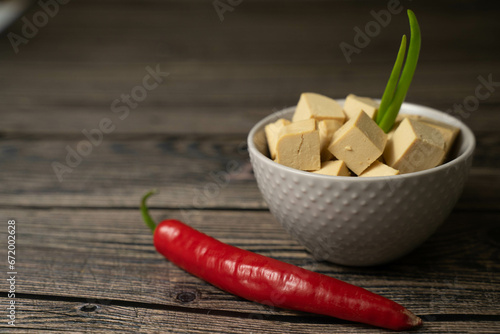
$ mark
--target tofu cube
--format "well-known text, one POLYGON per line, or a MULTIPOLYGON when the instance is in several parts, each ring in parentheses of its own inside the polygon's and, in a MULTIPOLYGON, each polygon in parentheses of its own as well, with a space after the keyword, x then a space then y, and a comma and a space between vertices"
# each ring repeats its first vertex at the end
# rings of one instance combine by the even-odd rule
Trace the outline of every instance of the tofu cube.
POLYGON ((379 103, 370 98, 366 97, 360 97, 353 94, 349 94, 346 98, 343 109, 348 120, 352 118, 357 116, 357 114, 363 111, 371 118, 374 119, 378 111, 379 103))
POLYGON ((396 120, 396 123, 392 130, 388 134, 388 139, 391 137, 397 127, 401 122, 404 118, 408 118, 422 122, 440 131, 445 141, 445 156, 440 164, 444 161, 449 152, 453 146, 455 140, 460 132, 459 128, 446 123, 440 122, 434 119, 419 115, 403 114, 399 114, 396 120))
POLYGON ((393 135, 396 130, 400 124, 408 115, 400 114, 398 114, 395 121, 393 126, 389 132, 387 134, 387 139, 389 140, 393 135))
POLYGON ((366 177, 385 176, 398 175, 399 171, 377 160, 375 162, 359 175, 359 177, 366 177))
POLYGON ((280 131, 279 137, 276 148, 276 162, 295 169, 310 171, 314 171, 321 168, 320 153, 320 145, 319 132, 316 128, 316 122, 313 118, 306 120, 294 122, 283 127, 280 131))
POLYGON ((459 132, 459 128, 456 128, 452 126, 449 126, 445 124, 436 124, 425 122, 424 123, 434 128, 440 132, 443 137, 445 143, 444 146, 445 155, 443 157, 442 161, 439 162, 439 164, 442 164, 445 160, 448 155, 459 132))
POLYGON ((405 115, 409 118, 417 120, 426 124, 434 128, 440 132, 445 142, 445 155, 440 163, 443 163, 445 159, 452 147, 455 140, 459 133, 460 129, 451 125, 426 117, 417 115, 405 115))
POLYGON ((333 135, 343 124, 335 120, 323 120, 317 122, 317 127, 319 132, 320 138, 320 147, 321 161, 327 161, 332 159, 333 157, 332 153, 328 149, 332 139, 333 135))
POLYGON ((432 127, 422 122, 408 118, 405 118, 398 127, 389 141, 384 152, 384 158, 387 164, 392 167, 399 170, 401 174, 419 171, 431 168, 436 166, 444 159, 445 153, 445 142, 443 137, 439 131, 432 127))
POLYGON ((337 176, 350 176, 350 173, 346 165, 343 161, 339 160, 335 160, 333 161, 327 161, 322 163, 321 167, 322 168, 318 170, 313 172, 314 173, 326 175, 337 176))
POLYGON ((280 119, 275 122, 269 124, 265 126, 265 132, 268 146, 271 158, 273 161, 276 157, 276 146, 277 144, 280 131, 283 127, 292 123, 288 120, 284 119, 280 119))
POLYGON ((293 116, 292 122, 314 118, 313 119, 319 120, 332 119, 344 123, 345 119, 345 115, 341 106, 335 100, 319 94, 311 93, 302 93, 293 116))
POLYGON ((366 113, 362 112, 352 118, 347 122, 338 130, 334 133, 331 144, 328 149, 337 159, 344 161, 349 169, 358 175, 360 174, 382 155, 387 141, 387 136, 384 132, 366 113))

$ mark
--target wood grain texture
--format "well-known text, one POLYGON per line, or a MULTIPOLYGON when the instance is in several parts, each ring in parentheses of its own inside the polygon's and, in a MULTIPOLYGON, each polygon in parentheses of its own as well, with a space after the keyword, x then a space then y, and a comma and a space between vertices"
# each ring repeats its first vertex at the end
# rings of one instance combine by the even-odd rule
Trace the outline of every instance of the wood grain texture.
MULTIPOLYGON (((353 92, 359 95, 381 97, 392 59, 388 68, 374 67, 370 64, 360 64, 348 71, 342 66, 270 63, 266 64, 215 63, 201 64, 197 62, 175 63, 151 61, 147 63, 128 65, 117 64, 109 65, 83 64, 77 68, 72 76, 67 76, 67 68, 51 63, 45 65, 20 63, 0 70, 5 75, 1 95, 4 107, 1 112, 4 121, 0 124, 0 134, 67 134, 80 135, 83 130, 97 128, 101 119, 110 118, 116 126, 113 134, 174 134, 197 133, 202 134, 247 133, 257 121, 274 111, 296 104, 302 91, 312 91, 338 98, 343 98, 353 92), (154 68, 158 63, 162 71, 172 72, 155 90, 150 91, 145 99, 132 108, 125 119, 118 119, 123 113, 112 113, 111 103, 141 84, 148 65, 154 68), (47 76, 57 82, 57 89, 47 83, 47 76), (104 82, 99 82, 102 75, 104 82)), ((421 65, 406 101, 429 106, 443 111, 454 110, 454 104, 463 104, 466 98, 475 94, 475 89, 479 85, 478 76, 486 78, 491 74, 494 82, 500 81, 500 76, 495 70, 499 68, 500 62, 484 62, 477 68, 465 68, 457 73, 455 63, 421 65)), ((500 118, 497 113, 500 103, 500 93, 496 89, 487 100, 481 100, 477 108, 463 111, 467 117, 460 118, 475 130, 495 130, 494 125, 500 118)), ((460 113, 452 112, 455 116, 460 117, 460 113)))
MULTIPOLYGON (((76 301, 25 299, 18 299, 20 312, 19 320, 23 325, 8 329, 8 333, 43 333, 47 332, 96 333, 109 332, 132 333, 242 333, 282 333, 299 334, 312 332, 320 334, 333 333, 360 333, 395 333, 331 318, 318 316, 296 317, 274 315, 263 312, 259 313, 217 312, 210 312, 205 310, 200 312, 187 312, 180 307, 174 308, 165 307, 161 308, 149 308, 145 305, 100 304, 83 301, 76 301), (68 328, 68 319, 71 319, 71 328, 68 328)), ((417 333, 442 334, 445 327, 447 333, 469 333, 488 334, 498 332, 500 328, 500 323, 492 317, 484 317, 475 320, 450 316, 427 315, 425 325, 417 333)), ((0 323, 0 333, 7 332, 5 325, 0 323)), ((5 298, 0 298, 0 302, 5 302, 5 298)))
MULTIPOLYGON (((147 229, 142 223, 137 209, 139 196, 153 187, 162 191, 150 201, 156 219, 175 217, 225 242, 351 282, 398 301, 424 318, 425 325, 418 333, 500 333, 500 232, 499 227, 500 143, 499 44, 492 41, 500 30, 500 5, 490 1, 410 2, 422 26, 423 46, 418 69, 406 100, 445 111, 472 100, 481 78, 491 77, 490 95, 463 115, 453 113, 471 127, 478 140, 473 168, 460 201, 448 220, 429 241, 404 258, 387 265, 371 268, 350 268, 316 261, 276 223, 259 193, 244 147, 247 133, 255 122, 272 112, 296 104, 301 91, 313 91, 341 99, 350 93, 375 97, 381 96, 402 34, 409 31, 404 11, 391 17, 391 22, 347 63, 338 44, 354 42, 355 27, 363 27, 374 18, 370 12, 385 9, 387 4, 368 1, 275 1, 245 0, 220 21, 211 1, 192 0, 164 1, 74 0, 61 8, 55 17, 15 53, 7 33, 23 34, 23 21, 18 21, 0 36, 0 223, 14 217, 18 222, 17 329, 9 328, 0 320, 0 333, 108 333, 382 333, 386 331, 329 318, 263 306, 229 295, 177 268, 155 252, 147 229), (65 161, 67 146, 74 148, 84 137, 81 131, 94 129, 106 117, 117 127, 59 183, 50 163, 65 161), (121 120, 110 104, 141 84, 149 66, 170 74, 121 120), (228 181, 224 176, 230 166, 241 167, 228 181)), ((0 279, 0 305, 7 304, 6 280, 0 279)), ((0 248, 6 249, 6 228, 0 227, 0 248)), ((36 4, 24 15, 29 21, 41 7, 36 4)))
MULTIPOLYGON (((17 222, 18 271, 20 278, 17 287, 19 293, 49 296, 74 297, 101 300, 115 300, 177 306, 180 293, 187 292, 197 297, 185 307, 230 311, 253 312, 264 307, 226 293, 184 272, 155 252, 149 231, 142 222, 138 210, 93 210, 73 209, 0 210, 1 218, 14 217, 17 222)), ((411 254, 391 264, 370 268, 352 268, 314 261, 303 247, 293 240, 268 212, 242 211, 205 211, 152 210, 158 221, 167 218, 182 219, 198 229, 224 242, 335 277, 366 288, 403 304, 418 314, 479 314, 500 315, 499 310, 490 306, 500 303, 500 264, 499 231, 495 214, 454 213, 435 236, 411 254), (470 224, 471 219, 478 219, 478 224, 470 224)), ((279 314, 297 314, 290 311, 275 311, 279 314)), ((0 236, 4 240, 6 232, 2 230, 0 236)), ((6 247, 6 242, 2 241, 2 247, 6 247)), ((7 286, 5 281, 0 286, 7 286)))
MULTIPOLYGON (((407 21, 403 14, 393 16, 390 25, 384 29, 348 64, 339 47, 340 42, 354 43, 354 27, 363 26, 373 18, 369 11, 385 9, 383 5, 366 2, 275 2, 249 1, 228 13, 226 21, 220 22, 214 9, 209 2, 168 2, 148 1, 140 5, 130 2, 118 7, 115 2, 73 2, 62 8, 55 18, 15 54, 7 38, 0 39, 0 82, 2 103, 0 133, 78 134, 84 129, 94 128, 102 117, 117 117, 110 110, 111 102, 141 83, 146 72, 144 67, 158 65, 171 74, 123 121, 118 121, 116 133, 246 133, 257 120, 273 111, 296 103, 302 91, 316 91, 339 99, 352 92, 375 97, 381 97, 402 32, 408 32, 407 21)), ((492 75, 495 82, 499 80, 498 44, 491 43, 489 32, 500 31, 495 4, 485 6, 457 3, 427 5, 412 3, 422 23, 424 42, 418 70, 407 100, 445 110, 474 94, 480 76, 492 75)), ((500 95, 495 90, 466 121, 484 128, 495 123, 483 118, 499 120, 498 113, 482 112, 498 110, 500 95)), ((22 22, 8 30, 22 35, 22 22)))
MULTIPOLYGON (((142 194, 152 188, 159 188, 160 194, 152 202, 154 206, 174 208, 242 208, 263 209, 267 208, 258 189, 245 147, 246 136, 234 135, 185 135, 181 136, 131 136, 103 139, 102 144, 94 147, 89 155, 83 158, 80 164, 62 175, 62 183, 58 179, 51 163, 56 162, 66 165, 67 146, 76 149, 80 138, 76 137, 61 138, 56 136, 50 139, 40 137, 0 140, 0 205, 49 207, 54 206, 85 207, 136 207, 142 194)), ((457 209, 497 209, 500 198, 497 186, 500 178, 499 146, 500 136, 498 132, 477 132, 478 143, 473 168, 462 197, 458 204, 457 209)))

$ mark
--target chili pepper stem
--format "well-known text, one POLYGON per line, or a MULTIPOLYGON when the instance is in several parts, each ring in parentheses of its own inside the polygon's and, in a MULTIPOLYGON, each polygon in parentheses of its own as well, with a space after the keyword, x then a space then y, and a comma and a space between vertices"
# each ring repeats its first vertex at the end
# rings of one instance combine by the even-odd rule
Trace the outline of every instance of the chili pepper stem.
POLYGON ((156 228, 156 224, 150 215, 146 203, 147 199, 158 191, 155 188, 144 195, 141 201, 140 208, 142 217, 146 225, 151 229, 152 233, 154 233, 156 228))

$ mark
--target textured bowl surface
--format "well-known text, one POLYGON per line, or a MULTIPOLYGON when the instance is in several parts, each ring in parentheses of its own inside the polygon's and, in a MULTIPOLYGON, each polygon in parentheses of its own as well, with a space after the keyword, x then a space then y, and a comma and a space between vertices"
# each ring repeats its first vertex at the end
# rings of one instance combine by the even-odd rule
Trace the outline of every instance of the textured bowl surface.
POLYGON ((446 114, 427 107, 406 103, 402 105, 401 113, 423 115, 459 127, 461 131, 451 155, 452 159, 443 165, 423 171, 387 177, 375 177, 365 178, 326 176, 293 169, 274 162, 268 156, 264 129, 265 125, 281 118, 291 119, 295 106, 270 115, 254 126, 248 137, 249 154, 259 188, 272 213, 285 229, 312 253, 315 258, 345 265, 362 266, 382 264, 398 258, 408 253, 425 241, 444 221, 456 203, 463 189, 470 167, 475 143, 475 139, 470 129, 461 122, 446 114))

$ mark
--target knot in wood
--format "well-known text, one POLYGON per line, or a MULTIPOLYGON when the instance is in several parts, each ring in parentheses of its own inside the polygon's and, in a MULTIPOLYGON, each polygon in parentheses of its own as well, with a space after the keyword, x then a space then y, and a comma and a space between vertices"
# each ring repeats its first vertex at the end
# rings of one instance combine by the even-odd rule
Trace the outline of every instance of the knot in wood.
POLYGON ((179 293, 178 293, 176 297, 177 300, 183 303, 188 303, 193 301, 196 299, 196 295, 194 292, 188 291, 183 291, 179 293))
POLYGON ((80 307, 80 311, 85 312, 95 312, 98 308, 98 306, 94 304, 84 304, 84 305, 80 307))

